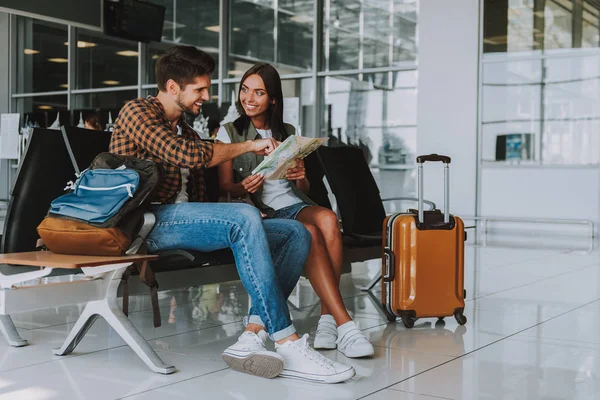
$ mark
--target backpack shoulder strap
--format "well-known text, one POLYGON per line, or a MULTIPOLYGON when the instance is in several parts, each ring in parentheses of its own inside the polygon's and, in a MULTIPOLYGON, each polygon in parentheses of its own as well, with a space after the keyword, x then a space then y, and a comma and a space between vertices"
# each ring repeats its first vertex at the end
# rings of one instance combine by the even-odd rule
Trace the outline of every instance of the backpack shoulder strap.
POLYGON ((65 127, 63 125, 61 128, 62 136, 68 152, 77 177, 79 177, 79 176, 81 172, 78 167, 76 160, 69 141, 67 136, 65 127))

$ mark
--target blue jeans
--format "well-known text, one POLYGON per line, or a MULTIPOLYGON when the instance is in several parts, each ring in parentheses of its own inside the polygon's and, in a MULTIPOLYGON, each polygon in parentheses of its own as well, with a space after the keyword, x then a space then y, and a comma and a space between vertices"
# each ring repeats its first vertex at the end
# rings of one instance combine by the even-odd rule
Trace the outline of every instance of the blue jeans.
POLYGON ((300 202, 290 206, 279 209, 274 212, 272 218, 279 219, 283 219, 296 220, 299 213, 305 208, 311 206, 304 202, 300 202))
POLYGON ((178 249, 194 250, 207 252, 225 248, 232 248, 238 273, 244 286, 249 294, 253 305, 250 311, 251 322, 255 321, 265 327, 271 339, 277 341, 285 338, 296 332, 291 320, 286 300, 299 278, 310 249, 311 235, 300 222, 287 220, 262 220, 260 213, 255 207, 242 203, 181 203, 155 206, 151 209, 157 220, 155 226, 148 236, 147 243, 150 252, 178 249))

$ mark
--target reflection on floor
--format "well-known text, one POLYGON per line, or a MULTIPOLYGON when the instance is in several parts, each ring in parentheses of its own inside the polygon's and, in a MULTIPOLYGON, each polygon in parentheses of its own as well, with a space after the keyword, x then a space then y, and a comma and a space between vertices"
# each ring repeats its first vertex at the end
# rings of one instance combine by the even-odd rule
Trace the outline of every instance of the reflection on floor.
MULTIPOLYGON (((350 382, 334 385, 320 385, 285 379, 266 380, 231 371, 220 359, 221 351, 236 340, 242 329, 241 321, 249 306, 248 296, 239 282, 194 287, 184 290, 161 293, 163 327, 155 329, 152 325, 152 310, 148 295, 130 299, 130 318, 166 362, 178 367, 178 373, 166 376, 151 373, 117 335, 101 319, 96 323, 73 355, 62 358, 52 356, 51 349, 59 345, 78 316, 82 306, 63 307, 12 315, 22 335, 32 345, 16 349, 0 344, 0 399, 237 399, 434 399, 600 399, 600 269, 600 252, 582 253, 556 249, 528 249, 468 246, 466 252, 467 326, 460 326, 450 317, 444 325, 435 325, 435 320, 419 320, 412 330, 387 322, 378 309, 378 288, 372 297, 359 290, 380 268, 379 260, 353 265, 353 273, 343 277, 342 292, 348 309, 376 347, 375 358, 351 361, 335 351, 324 352, 327 356, 355 366, 358 375, 350 382)), ((294 322, 300 332, 314 333, 320 310, 318 300, 308 281, 302 280, 290 299, 294 322)))

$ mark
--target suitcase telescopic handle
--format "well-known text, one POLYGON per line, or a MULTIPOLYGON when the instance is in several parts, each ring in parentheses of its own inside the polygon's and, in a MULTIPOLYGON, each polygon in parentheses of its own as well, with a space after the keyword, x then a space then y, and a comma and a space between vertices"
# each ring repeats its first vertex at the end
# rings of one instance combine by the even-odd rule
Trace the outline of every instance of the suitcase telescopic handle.
POLYGON ((424 162, 443 162, 444 166, 444 223, 446 224, 450 222, 449 213, 449 165, 451 161, 451 158, 447 156, 435 154, 428 155, 417 156, 418 176, 418 216, 419 222, 424 223, 423 196, 423 166, 424 162))
POLYGON ((446 164, 450 164, 452 159, 448 156, 441 155, 435 154, 429 154, 431 155, 426 155, 418 156, 417 159, 417 163, 421 164, 427 162, 442 162, 446 164))
POLYGON ((392 282, 395 278, 395 256, 393 252, 389 247, 384 247, 384 252, 386 269, 386 273, 383 277, 383 281, 387 283, 392 282))

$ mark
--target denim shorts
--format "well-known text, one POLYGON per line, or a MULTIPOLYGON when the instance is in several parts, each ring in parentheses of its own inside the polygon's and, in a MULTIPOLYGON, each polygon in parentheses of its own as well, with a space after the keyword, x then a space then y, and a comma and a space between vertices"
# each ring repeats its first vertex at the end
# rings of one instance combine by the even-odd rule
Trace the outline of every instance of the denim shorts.
POLYGON ((300 202, 289 206, 285 207, 275 211, 272 218, 288 219, 295 220, 302 209, 306 208, 311 206, 304 202, 300 202))

